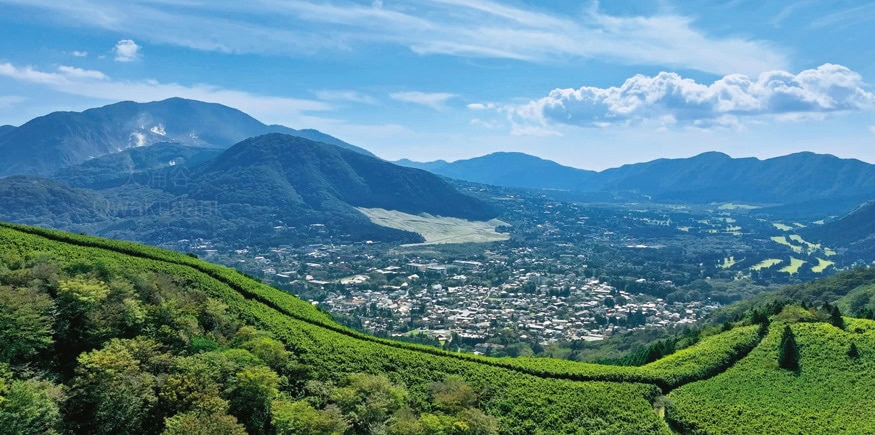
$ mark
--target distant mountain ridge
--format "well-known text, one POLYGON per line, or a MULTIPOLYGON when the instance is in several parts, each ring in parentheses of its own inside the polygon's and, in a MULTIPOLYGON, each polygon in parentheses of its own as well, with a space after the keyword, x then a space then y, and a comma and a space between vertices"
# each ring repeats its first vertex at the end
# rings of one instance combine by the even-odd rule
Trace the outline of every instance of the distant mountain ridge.
POLYGON ((674 159, 662 159, 595 172, 563 166, 554 162, 518 153, 496 153, 476 158, 448 163, 443 161, 423 163, 399 161, 402 165, 422 168, 443 176, 474 182, 504 186, 591 192, 634 192, 657 199, 696 202, 724 202, 733 201, 780 204, 838 198, 875 197, 875 166, 855 159, 841 159, 835 156, 804 152, 763 160, 752 158, 733 158, 720 152, 708 152, 690 158, 674 159))
POLYGON ((18 127, 0 129, 0 176, 13 175, 48 175, 62 168, 72 166, 94 158, 132 148, 152 145, 156 143, 173 142, 194 146, 225 149, 246 138, 273 132, 289 134, 335 145, 373 156, 367 151, 315 130, 297 130, 277 125, 266 125, 239 110, 218 104, 178 98, 146 103, 122 102, 79 112, 55 112, 32 120, 18 127))

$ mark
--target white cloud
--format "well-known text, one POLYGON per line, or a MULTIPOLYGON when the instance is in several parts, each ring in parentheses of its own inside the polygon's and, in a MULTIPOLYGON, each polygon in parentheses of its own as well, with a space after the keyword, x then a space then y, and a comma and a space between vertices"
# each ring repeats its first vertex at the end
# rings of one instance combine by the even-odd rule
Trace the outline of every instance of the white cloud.
POLYGON ((130 39, 119 40, 113 49, 113 52, 115 56, 115 61, 122 62, 131 62, 141 59, 140 49, 142 48, 130 39))
POLYGON ((339 101, 366 104, 376 104, 378 103, 376 99, 368 95, 356 91, 342 90, 319 90, 312 92, 318 99, 328 101, 339 101))
POLYGON ((301 119, 304 112, 332 110, 332 106, 320 101, 274 96, 259 95, 237 90, 223 88, 208 84, 183 85, 176 83, 164 83, 153 80, 137 81, 123 81, 110 79, 101 73, 103 79, 98 79, 98 72, 69 68, 55 72, 46 72, 29 67, 18 67, 9 63, 0 63, 0 75, 25 83, 40 85, 65 94, 82 96, 110 101, 130 100, 141 102, 155 101, 175 97, 179 97, 223 104, 242 110, 268 123, 294 123, 301 119), (72 70, 78 70, 71 75, 72 70))
POLYGON ((88 52, 86 51, 81 51, 75 50, 70 53, 75 57, 86 57, 88 56, 88 52))
POLYGON ((438 93, 431 93, 415 91, 409 91, 405 92, 397 92, 389 94, 390 98, 399 101, 427 106, 436 110, 442 110, 446 108, 447 101, 457 96, 456 94, 440 92, 438 93))
POLYGON ((668 125, 675 124, 699 127, 738 125, 738 118, 768 115, 784 120, 797 120, 804 116, 808 118, 833 112, 866 110, 875 106, 875 94, 866 90, 859 74, 841 65, 825 64, 817 68, 805 70, 795 75, 784 71, 771 71, 762 73, 755 79, 739 74, 728 75, 710 84, 702 84, 674 73, 663 72, 653 76, 637 75, 628 79, 619 87, 601 88, 585 86, 577 89, 554 89, 548 96, 522 105, 510 106, 501 109, 515 119, 542 126, 552 124, 565 124, 581 126, 601 126, 618 123, 653 121, 668 125))
POLYGON ((370 4, 345 0, 330 2, 263 0, 248 2, 223 1, 191 2, 168 13, 163 0, 120 2, 108 0, 0 0, 9 3, 40 9, 59 22, 70 22, 128 34, 154 42, 229 53, 261 53, 287 55, 315 54, 325 50, 349 50, 357 45, 388 44, 403 46, 419 54, 437 54, 469 57, 514 59, 537 62, 549 62, 598 58, 625 64, 650 65, 693 69, 720 74, 740 72, 754 75, 769 70, 786 68, 788 62, 782 50, 767 42, 735 36, 710 35, 699 29, 692 18, 669 13, 647 16, 613 16, 600 11, 597 5, 579 13, 566 14, 550 13, 527 7, 517 7, 486 0, 414 0, 384 4, 378 1, 370 4))
POLYGON ((58 66, 58 70, 66 76, 76 78, 86 78, 102 80, 109 78, 105 74, 99 71, 93 70, 88 70, 75 67, 65 66, 58 66))
POLYGON ((873 126, 869 126, 869 131, 873 133, 874 135, 875 133, 875 125, 871 125, 873 126))

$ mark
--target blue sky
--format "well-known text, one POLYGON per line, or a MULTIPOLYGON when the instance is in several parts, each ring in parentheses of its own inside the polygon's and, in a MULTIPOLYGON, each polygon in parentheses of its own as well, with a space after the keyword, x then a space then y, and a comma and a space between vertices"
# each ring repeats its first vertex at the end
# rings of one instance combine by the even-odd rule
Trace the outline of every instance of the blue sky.
POLYGON ((89 0, 0 0, 0 123, 17 125, 54 110, 80 110, 123 100, 148 101, 178 96, 222 103, 246 111, 264 122, 322 130, 390 159, 406 157, 419 160, 467 158, 495 151, 523 151, 581 168, 598 169, 662 157, 683 157, 714 149, 735 156, 771 157, 797 151, 811 151, 875 161, 875 3, 847 1, 631 1, 627 2, 440 0, 327 1, 89 0))

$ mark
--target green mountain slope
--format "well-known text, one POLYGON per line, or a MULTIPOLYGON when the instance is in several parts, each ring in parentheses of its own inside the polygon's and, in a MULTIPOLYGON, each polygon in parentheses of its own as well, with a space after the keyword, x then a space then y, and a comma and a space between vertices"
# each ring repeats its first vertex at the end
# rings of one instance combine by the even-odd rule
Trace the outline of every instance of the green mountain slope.
POLYGON ((867 320, 847 319, 846 331, 824 323, 801 323, 791 326, 800 350, 799 372, 777 369, 778 347, 784 325, 776 323, 763 343, 746 358, 724 373, 713 378, 681 387, 668 395, 671 405, 668 416, 676 428, 686 433, 714 433, 737 434, 766 433, 875 433, 875 398, 872 394, 872 387, 875 383, 875 322, 867 320), (852 343, 859 349, 859 357, 848 357, 848 351, 852 343))
POLYGON ((861 205, 845 216, 821 226, 807 229, 805 235, 813 240, 837 246, 842 246, 846 247, 855 254, 864 255, 875 252, 875 202, 870 201, 861 205))

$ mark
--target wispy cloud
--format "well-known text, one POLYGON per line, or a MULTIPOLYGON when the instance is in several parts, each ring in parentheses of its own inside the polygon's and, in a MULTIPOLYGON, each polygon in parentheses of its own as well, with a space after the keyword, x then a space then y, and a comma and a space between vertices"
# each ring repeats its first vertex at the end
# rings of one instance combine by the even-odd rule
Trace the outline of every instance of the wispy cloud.
POLYGON ((826 64, 814 69, 805 70, 795 75, 785 71, 773 71, 762 73, 755 79, 739 74, 726 76, 710 84, 702 84, 674 73, 663 72, 653 76, 637 75, 628 79, 619 87, 602 88, 586 86, 576 89, 555 89, 546 97, 521 105, 513 105, 500 109, 508 113, 513 120, 539 126, 562 124, 591 127, 634 122, 654 121, 667 125, 681 125, 705 127, 716 125, 738 126, 740 118, 766 115, 787 121, 816 118, 832 112, 867 110, 875 106, 875 94, 865 90, 861 75, 841 65, 826 64))
POLYGON ((123 3, 107 0, 0 0, 3 3, 41 9, 60 23, 70 22, 121 32, 153 42, 178 45, 195 49, 239 53, 262 53, 286 55, 314 54, 326 50, 348 50, 363 44, 395 44, 424 55, 435 54, 471 57, 514 59, 536 62, 597 58, 627 64, 657 65, 675 68, 687 68, 722 74, 739 72, 756 74, 768 70, 786 68, 787 60, 781 51, 769 43, 748 38, 710 35, 697 28, 693 18, 674 14, 643 16, 614 16, 603 13, 595 7, 566 15, 507 5, 487 0, 412 0, 405 2, 363 4, 346 0, 332 2, 263 0, 249 2, 219 1, 192 1, 176 5, 170 14, 165 0, 138 0, 123 3), (331 26, 331 33, 325 33, 325 25, 331 26))
POLYGON ((447 101, 457 96, 456 94, 440 92, 438 93, 433 93, 414 91, 407 91, 405 92, 396 92, 389 95, 392 99, 399 101, 421 105, 429 107, 435 110, 442 110, 446 108, 447 101))
POLYGON ((67 66, 58 66, 58 71, 62 74, 67 77, 73 78, 94 79, 103 80, 108 78, 105 74, 99 71, 93 70, 88 70, 75 67, 67 66))
POLYGON ((113 49, 113 52, 115 56, 115 61, 120 62, 132 62, 140 59, 141 57, 140 49, 141 47, 135 43, 135 41, 129 39, 119 40, 113 49))
POLYGON ((130 100, 141 102, 160 100, 173 97, 179 97, 223 104, 243 110, 266 122, 284 122, 295 121, 303 117, 306 112, 331 110, 333 106, 321 101, 275 96, 267 96, 205 84, 186 85, 175 83, 164 83, 153 80, 135 81, 124 81, 111 79, 101 72, 62 66, 55 71, 42 71, 29 66, 21 67, 8 63, 0 63, 0 75, 25 83, 40 85, 62 93, 110 101, 130 100))
POLYGON ((75 50, 70 53, 71 54, 75 57, 86 57, 88 56, 88 52, 87 51, 83 51, 75 50))
POLYGON ((27 100, 25 97, 21 96, 10 95, 8 96, 0 96, 0 109, 6 109, 11 108, 27 100))
POLYGON ((367 104, 378 104, 377 100, 371 96, 357 91, 343 90, 318 90, 313 92, 313 93, 318 99, 326 101, 334 101, 367 104))

